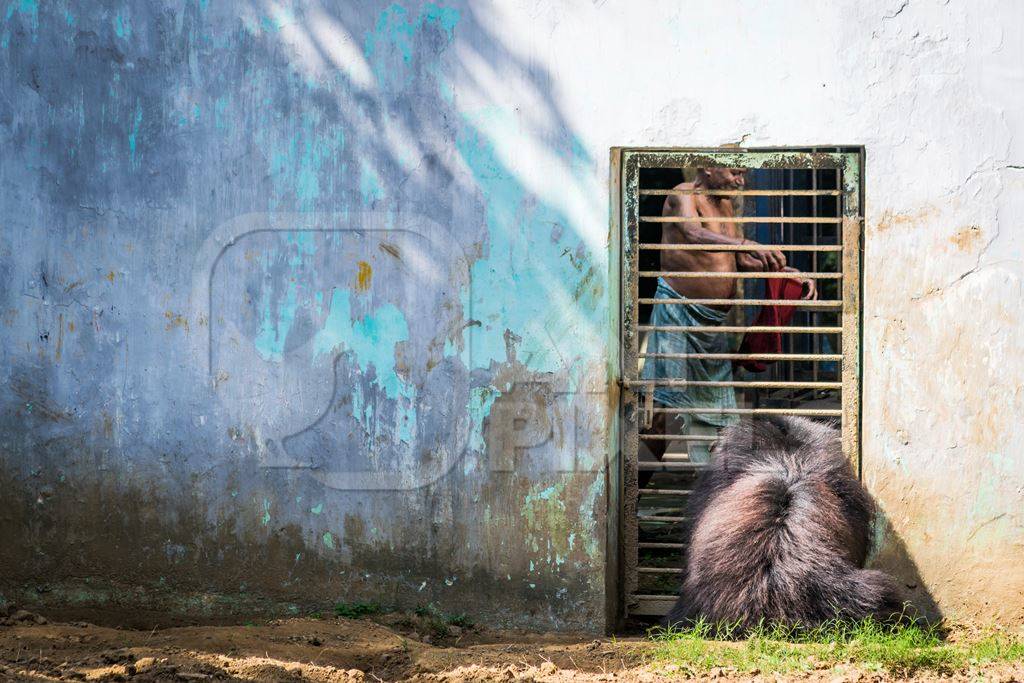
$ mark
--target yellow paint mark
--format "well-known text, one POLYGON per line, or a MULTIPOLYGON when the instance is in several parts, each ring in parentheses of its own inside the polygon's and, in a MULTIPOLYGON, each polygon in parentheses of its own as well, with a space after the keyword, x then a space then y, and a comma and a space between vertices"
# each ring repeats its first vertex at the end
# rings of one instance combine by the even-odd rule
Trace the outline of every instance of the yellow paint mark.
POLYGON ((183 328, 187 333, 189 330, 189 324, 187 318, 168 310, 164 315, 168 322, 165 329, 169 331, 176 327, 183 328))
POLYGON ((369 263, 365 261, 358 261, 358 268, 356 288, 359 291, 364 291, 368 290, 371 284, 372 276, 372 269, 369 263))
POLYGON ((112 270, 108 272, 108 273, 105 277, 109 282, 113 283, 116 279, 116 275, 115 271, 112 270))
POLYGON ((75 330, 75 326, 74 321, 69 321, 68 324, 68 328, 69 332, 74 332, 75 330))
POLYGON ((952 236, 949 241, 960 250, 969 252, 973 251, 978 246, 983 234, 981 228, 975 225, 970 225, 959 230, 952 236))

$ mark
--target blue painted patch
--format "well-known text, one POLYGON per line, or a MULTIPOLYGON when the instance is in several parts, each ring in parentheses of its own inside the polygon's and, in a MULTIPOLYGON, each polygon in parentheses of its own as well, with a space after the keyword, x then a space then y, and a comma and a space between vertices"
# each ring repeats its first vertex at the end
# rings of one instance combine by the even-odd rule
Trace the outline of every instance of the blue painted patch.
POLYGON ((364 205, 368 206, 377 200, 383 198, 384 194, 381 185, 381 179, 372 165, 365 159, 360 159, 360 194, 364 205))
POLYGON ((433 3, 428 3, 424 8, 421 15, 423 23, 434 23, 444 30, 447 35, 448 40, 452 41, 454 30, 460 19, 460 11, 454 8, 441 7, 433 3))
POLYGON ((596 357, 604 346, 605 310, 586 283, 596 272, 572 230, 553 234, 552 225, 571 226, 566 216, 531 195, 505 166, 482 130, 486 129, 512 140, 520 133, 512 113, 493 106, 465 118, 467 125, 458 137, 457 148, 474 177, 484 207, 489 241, 484 257, 473 263, 471 294, 463 297, 464 311, 482 324, 467 328, 473 367, 482 369, 507 360, 505 330, 510 330, 522 340, 518 345, 517 360, 534 370, 547 372, 578 367, 577 359, 596 357))
POLYGON ((268 525, 271 519, 270 510, 271 506, 271 502, 267 499, 263 499, 263 515, 261 521, 264 526, 268 525))
MULTIPOLYGON (((33 42, 36 40, 36 33, 39 27, 38 1, 34 0, 13 0, 8 6, 5 15, 4 24, 8 23, 16 11, 20 14, 29 16, 30 24, 33 32, 32 36, 33 42)), ((5 30, 3 35, 0 39, 0 48, 7 49, 9 45, 10 35, 9 31, 5 30)))
POLYGON ((128 140, 130 159, 130 163, 133 168, 137 168, 136 153, 137 138, 143 115, 141 104, 136 107, 131 130, 128 135, 128 140))
MULTIPOLYGON (((373 367, 375 377, 374 383, 383 390, 387 398, 396 402, 396 414, 395 435, 399 441, 409 443, 414 439, 416 424, 415 400, 417 392, 415 386, 406 382, 397 372, 395 357, 395 345, 409 339, 408 325, 403 313, 392 304, 385 304, 369 314, 353 320, 349 290, 334 290, 330 304, 330 311, 321 330, 314 336, 313 347, 316 354, 327 355, 340 352, 350 354, 356 364, 366 374, 373 367)), ((353 414, 363 425, 371 436, 378 432, 370 404, 366 400, 358 383, 352 389, 353 414)))
POLYGON ((323 124, 319 109, 311 109, 300 114, 297 121, 291 122, 282 121, 271 127, 258 129, 256 137, 260 147, 266 150, 269 160, 269 173, 277 190, 268 198, 269 209, 278 209, 283 198, 294 197, 295 211, 310 211, 314 209, 330 174, 337 169, 335 162, 340 157, 345 145, 345 135, 342 126, 323 124), (289 131, 289 136, 278 135, 282 131, 289 131))
POLYGON ((118 37, 123 39, 125 38, 129 38, 131 34, 131 27, 128 19, 127 19, 119 13, 114 15, 112 21, 115 32, 118 37))
POLYGON ((270 296, 266 296, 262 314, 262 325, 260 331, 254 340, 255 349, 263 359, 279 361, 282 359, 288 333, 294 321, 297 308, 297 286, 294 279, 287 284, 285 298, 279 302, 277 307, 273 309, 270 296))
POLYGON ((484 434, 483 433, 484 421, 490 414, 495 399, 500 396, 502 392, 491 386, 485 387, 474 387, 471 391, 467 407, 467 411, 470 418, 470 436, 468 445, 470 450, 481 452, 485 450, 484 434))
POLYGON ((394 89, 404 84, 410 75, 410 66, 417 57, 424 59, 416 50, 417 37, 427 25, 437 26, 445 35, 447 44, 452 43, 455 28, 460 20, 460 12, 454 8, 443 7, 429 2, 414 20, 405 8, 398 4, 393 4, 381 12, 373 30, 367 33, 364 40, 364 54, 379 84, 394 89), (401 63, 396 63, 394 56, 400 57, 401 63))

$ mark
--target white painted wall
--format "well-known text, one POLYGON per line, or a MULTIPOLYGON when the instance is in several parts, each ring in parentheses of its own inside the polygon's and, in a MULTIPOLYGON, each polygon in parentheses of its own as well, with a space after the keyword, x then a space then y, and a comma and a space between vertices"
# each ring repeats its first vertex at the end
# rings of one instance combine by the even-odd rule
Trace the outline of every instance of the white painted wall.
POLYGON ((509 164, 567 205, 582 224, 603 232, 609 146, 711 146, 740 142, 747 146, 857 144, 866 146, 866 232, 864 317, 863 440, 864 474, 893 527, 879 561, 918 583, 905 559, 916 564, 924 585, 948 617, 997 616, 1010 620, 1024 618, 1024 302, 1024 3, 897 0, 889 2, 609 2, 514 2, 493 10, 493 25, 524 58, 548 65, 563 111, 599 165, 584 180, 565 181, 557 160, 536 152, 544 143, 529 136, 534 110, 515 82, 493 80, 487 96, 517 109, 522 136, 503 138, 509 164))

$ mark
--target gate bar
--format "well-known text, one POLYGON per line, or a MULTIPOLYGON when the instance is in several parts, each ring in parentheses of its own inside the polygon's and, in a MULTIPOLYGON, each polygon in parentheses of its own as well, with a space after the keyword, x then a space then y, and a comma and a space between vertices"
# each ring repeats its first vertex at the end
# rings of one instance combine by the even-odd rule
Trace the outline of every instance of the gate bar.
POLYGON ((687 386, 708 387, 733 387, 766 388, 842 389, 842 382, 756 381, 734 381, 730 382, 716 381, 695 381, 671 379, 663 380, 632 380, 623 383, 627 386, 632 387, 676 386, 683 387, 687 386))
POLYGON ((672 216, 640 216, 638 221, 650 223, 676 223, 689 222, 712 223, 763 223, 767 224, 790 223, 813 224, 842 224, 843 218, 839 217, 770 217, 748 216, 732 216, 728 217, 718 216, 696 216, 692 217, 672 216))
POLYGON ((842 273, 830 272, 819 273, 797 272, 746 272, 724 271, 641 271, 637 274, 640 278, 651 277, 700 278, 765 279, 771 278, 792 279, 843 279, 842 273))
POLYGON ((808 361, 838 361, 842 359, 841 354, 808 354, 786 353, 751 353, 747 354, 733 353, 640 353, 639 358, 672 358, 685 359, 689 358, 702 359, 743 360, 773 360, 808 361))
POLYGON ((685 326, 638 325, 636 329, 640 331, 687 332, 721 333, 734 332, 795 333, 820 334, 838 334, 844 331, 842 327, 787 326, 685 326))
POLYGON ((691 491, 682 489, 660 489, 644 488, 639 490, 639 495, 655 495, 678 496, 686 496, 690 495, 691 491))
POLYGON ((721 190, 699 189, 642 189, 638 191, 641 196, 693 195, 736 196, 839 196, 843 192, 839 190, 721 190))
POLYGON ((782 415, 824 417, 840 417, 842 413, 841 409, 802 409, 780 408, 737 408, 733 409, 729 408, 651 408, 649 412, 672 414, 728 414, 757 416, 762 415, 782 415))
POLYGON ((667 299, 642 298, 637 301, 641 304, 660 305, 763 305, 828 308, 841 308, 843 301, 835 300, 786 300, 764 299, 667 299))
POLYGON ((789 251, 812 252, 842 252, 842 245, 799 245, 777 244, 741 244, 737 245, 729 244, 700 244, 682 243, 678 244, 654 243, 642 243, 638 245, 641 250, 684 251, 789 251))

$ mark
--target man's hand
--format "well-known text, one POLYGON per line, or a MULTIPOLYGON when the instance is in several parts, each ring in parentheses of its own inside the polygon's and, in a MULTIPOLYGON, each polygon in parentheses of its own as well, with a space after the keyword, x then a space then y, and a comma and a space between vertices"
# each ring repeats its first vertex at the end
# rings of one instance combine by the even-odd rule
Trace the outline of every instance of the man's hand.
MULTIPOLYGON (((737 253, 737 266, 741 271, 764 272, 776 272, 786 269, 786 261, 782 252, 774 250, 755 250, 737 253)), ((743 240, 741 244, 748 245, 757 245, 758 243, 748 240, 743 240)))
MULTIPOLYGON (((800 299, 804 300, 813 300, 817 299, 816 281, 811 278, 792 278, 802 283, 804 287, 804 292, 800 299)), ((800 272, 795 268, 787 266, 781 269, 784 272, 800 272)))

